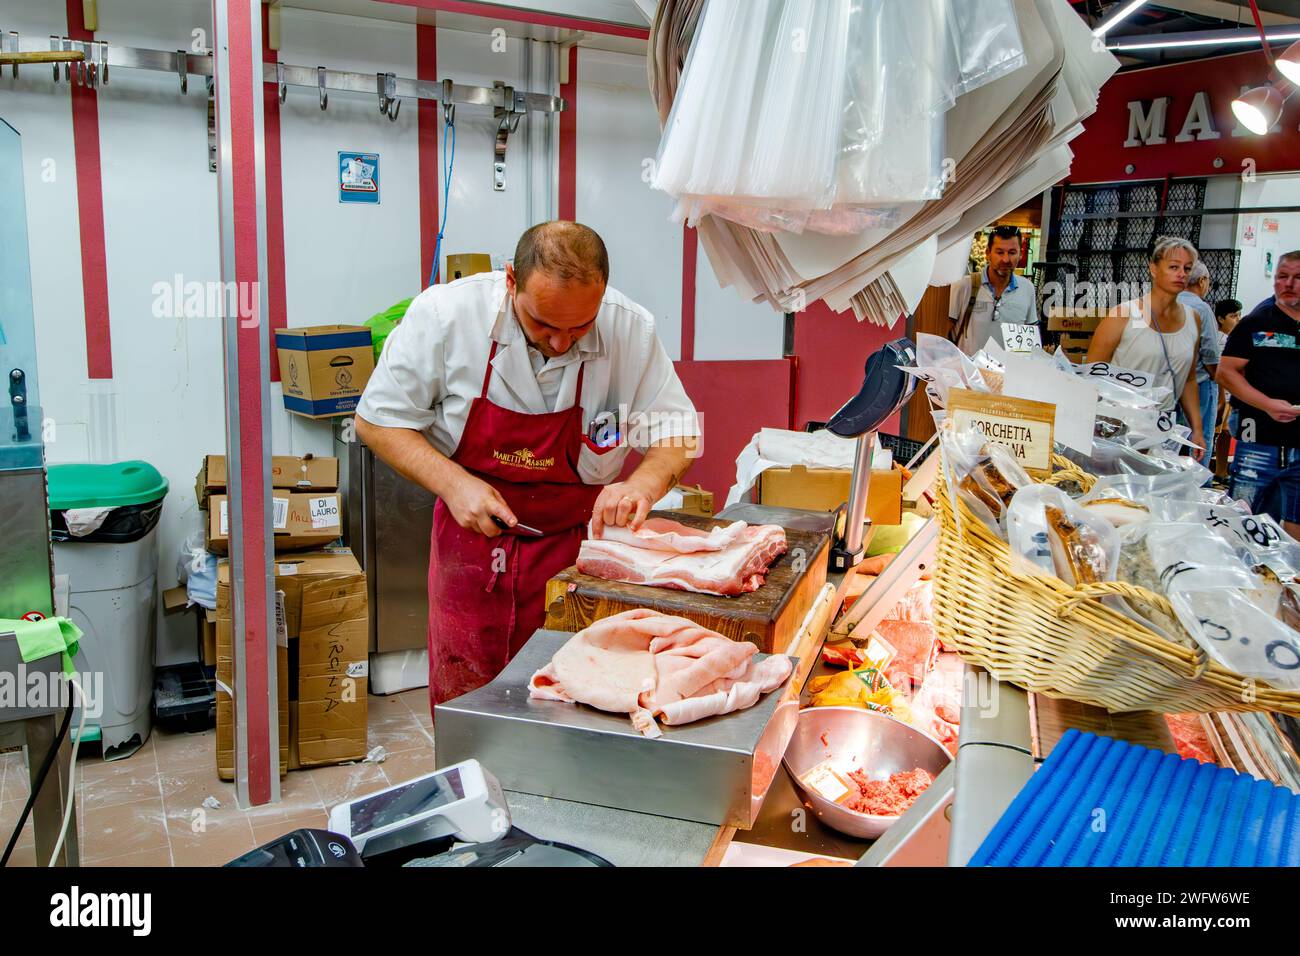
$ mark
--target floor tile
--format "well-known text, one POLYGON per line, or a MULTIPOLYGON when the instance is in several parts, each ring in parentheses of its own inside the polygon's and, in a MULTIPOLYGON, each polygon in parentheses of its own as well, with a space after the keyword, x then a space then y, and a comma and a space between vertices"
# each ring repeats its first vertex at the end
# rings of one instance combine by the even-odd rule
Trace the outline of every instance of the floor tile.
MULTIPOLYGON (((28 844, 24 846, 16 847, 7 865, 7 868, 24 867, 35 867, 37 864, 34 844, 28 844)), ((0 852, 2 852, 3 847, 0 847, 0 852)))
POLYGON ((210 731, 197 734, 172 734, 159 738, 155 746, 155 754, 160 771, 177 770, 205 767, 215 768, 215 732, 210 731))
POLYGON ((243 811, 251 823, 255 826, 292 817, 316 810, 323 810, 323 802, 309 774, 299 771, 287 773, 280 781, 280 792, 281 798, 278 802, 249 808, 243 811))
POLYGON ((235 812, 220 820, 210 815, 206 822, 206 828, 199 832, 177 826, 174 818, 168 817, 168 829, 173 861, 175 866, 221 866, 255 847, 252 826, 243 813, 235 812))
POLYGON ((392 786, 438 770, 432 748, 428 752, 412 751, 396 754, 384 761, 382 766, 387 779, 392 786))
POLYGON ((160 779, 154 764, 150 762, 103 777, 91 778, 82 774, 80 764, 77 769, 78 809, 83 812, 145 800, 161 796, 160 779))
POLYGON ((325 808, 330 808, 337 804, 388 787, 388 780, 380 764, 358 763, 349 765, 339 765, 292 772, 290 776, 300 773, 310 774, 325 808))
POLYGON ((259 846, 272 841, 293 830, 303 828, 326 829, 328 821, 328 816, 324 808, 285 816, 277 820, 253 823, 254 845, 259 846))
MULTIPOLYGON (((26 798, 0 802, 0 854, 7 843, 20 816, 25 803, 26 798)), ((34 829, 30 814, 23 831, 15 847, 26 847, 34 845, 34 829)))
POLYGON ((367 750, 370 750, 377 746, 382 746, 390 753, 396 753, 415 750, 432 750, 433 743, 430 731, 421 725, 409 711, 404 711, 402 716, 371 721, 368 730, 367 750))
POLYGON ((82 858, 87 862, 141 851, 168 847, 168 839, 161 796, 150 799, 85 812, 85 836, 82 848, 82 858))

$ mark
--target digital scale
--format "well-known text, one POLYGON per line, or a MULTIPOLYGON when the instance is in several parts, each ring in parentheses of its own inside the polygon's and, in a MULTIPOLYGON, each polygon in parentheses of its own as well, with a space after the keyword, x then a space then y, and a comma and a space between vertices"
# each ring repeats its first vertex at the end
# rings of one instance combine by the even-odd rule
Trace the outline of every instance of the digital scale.
POLYGON ((915 389, 916 378, 901 369, 916 365, 914 345, 910 339, 901 338, 886 345, 867 359, 864 370, 864 380, 859 392, 835 413, 826 425, 827 430, 840 437, 858 439, 844 530, 830 550, 829 569, 830 573, 845 573, 862 561, 864 554, 864 525, 870 478, 872 453, 879 427, 910 399, 915 389))
POLYGON ((539 839, 512 827, 508 804, 498 781, 475 760, 470 760, 335 806, 329 813, 329 831, 301 829, 289 833, 227 864, 232 867, 346 867, 351 866, 498 867, 611 866, 606 860, 580 849, 539 839))

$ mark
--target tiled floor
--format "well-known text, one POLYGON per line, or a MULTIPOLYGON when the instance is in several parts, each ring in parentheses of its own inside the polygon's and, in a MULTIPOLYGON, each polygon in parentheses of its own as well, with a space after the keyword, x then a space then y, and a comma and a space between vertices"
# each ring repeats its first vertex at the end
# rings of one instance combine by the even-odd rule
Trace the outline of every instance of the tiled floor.
MULTIPOLYGON (((215 731, 180 735, 155 728, 145 746, 129 758, 105 764, 91 746, 79 758, 77 768, 77 818, 82 866, 218 866, 294 828, 326 826, 328 808, 340 802, 435 770, 427 689, 421 688, 401 694, 369 698, 369 748, 382 745, 390 754, 381 764, 362 763, 293 771, 281 778, 281 800, 273 805, 241 811, 236 805, 234 784, 220 781, 215 772, 215 731), (209 796, 221 803, 216 809, 203 806, 209 796)), ((0 755, 0 851, 13 830, 28 794, 28 772, 21 752, 0 755)), ((36 865, 33 829, 29 819, 8 865, 36 865)))

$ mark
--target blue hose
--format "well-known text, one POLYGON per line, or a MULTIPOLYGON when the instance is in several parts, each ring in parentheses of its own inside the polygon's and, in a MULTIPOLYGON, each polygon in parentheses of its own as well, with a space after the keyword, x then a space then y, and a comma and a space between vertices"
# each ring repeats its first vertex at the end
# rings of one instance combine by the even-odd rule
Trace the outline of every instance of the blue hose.
POLYGON ((435 245, 435 251, 428 286, 436 284, 440 269, 440 250, 446 226, 450 202, 450 188, 454 166, 455 152, 455 125, 453 120, 444 124, 443 146, 444 178, 443 183, 444 201, 440 226, 435 245), (448 150, 448 133, 450 133, 450 150, 448 150))

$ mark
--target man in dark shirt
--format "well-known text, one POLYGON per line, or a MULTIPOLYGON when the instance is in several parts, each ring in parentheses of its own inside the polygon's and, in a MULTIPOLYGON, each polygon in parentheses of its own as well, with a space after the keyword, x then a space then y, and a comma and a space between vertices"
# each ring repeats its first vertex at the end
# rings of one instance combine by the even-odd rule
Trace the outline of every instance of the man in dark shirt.
POLYGON ((1231 393, 1236 422, 1234 434, 1238 441, 1231 472, 1230 495, 1248 501, 1256 513, 1267 513, 1282 522, 1292 537, 1300 537, 1300 412, 1300 250, 1284 254, 1277 262, 1273 302, 1262 304, 1230 332, 1217 373, 1217 381, 1231 393))

